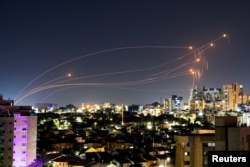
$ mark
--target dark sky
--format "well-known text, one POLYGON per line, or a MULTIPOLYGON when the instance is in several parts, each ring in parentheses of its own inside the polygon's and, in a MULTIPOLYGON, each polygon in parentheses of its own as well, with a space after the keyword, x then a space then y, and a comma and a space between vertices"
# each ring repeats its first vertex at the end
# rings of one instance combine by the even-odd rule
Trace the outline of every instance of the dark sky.
POLYGON ((39 102, 49 102, 64 106, 68 104, 93 103, 100 103, 109 102, 119 104, 148 104, 174 95, 183 96, 187 102, 192 85, 203 85, 207 88, 222 88, 222 85, 237 82, 243 85, 245 93, 250 93, 249 63, 250 45, 250 1, 246 0, 128 0, 51 0, 21 1, 1 0, 0 5, 0 53, 1 57, 0 74, 0 93, 6 98, 14 99, 21 105, 32 105, 39 102), (66 77, 67 73, 72 73, 72 77, 66 77), (228 34, 226 38, 221 38, 224 33, 228 34), (190 68, 194 70, 195 74, 191 75, 190 68), (215 47, 210 47, 211 42, 215 43, 215 47), (188 46, 193 46, 193 50, 189 50, 188 46), (194 61, 199 58, 199 62, 194 61))

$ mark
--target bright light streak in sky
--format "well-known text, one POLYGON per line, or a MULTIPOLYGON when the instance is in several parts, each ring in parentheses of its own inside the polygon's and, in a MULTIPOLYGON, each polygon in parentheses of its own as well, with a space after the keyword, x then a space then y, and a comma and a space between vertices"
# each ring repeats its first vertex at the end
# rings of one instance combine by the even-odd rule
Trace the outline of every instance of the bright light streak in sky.
MULTIPOLYGON (((204 52, 211 47, 213 47, 210 42, 194 50, 189 47, 181 47, 173 46, 175 47, 167 46, 138 46, 119 48, 110 49, 89 54, 68 60, 64 62, 54 66, 42 73, 36 77, 21 90, 18 94, 15 99, 16 103, 18 103, 25 98, 29 97, 29 96, 34 94, 45 90, 60 87, 59 91, 53 91, 52 95, 60 91, 71 88, 78 87, 107 87, 122 88, 126 89, 126 87, 137 85, 147 84, 152 83, 184 76, 186 75, 190 75, 190 70, 185 69, 186 66, 194 64, 195 65, 200 62, 200 58, 203 60, 200 66, 202 66, 194 70, 192 68, 191 72, 193 77, 192 88, 194 87, 194 82, 202 77, 202 73, 199 68, 203 69, 204 63, 207 69, 208 63, 204 55, 204 52), (159 49, 166 48, 171 49, 175 48, 176 49, 185 48, 191 50, 188 54, 178 57, 174 60, 165 63, 147 67, 140 69, 121 71, 117 71, 109 73, 95 74, 95 75, 79 77, 71 79, 69 79, 72 74, 70 73, 67 74, 46 82, 32 89, 25 91, 25 90, 41 77, 47 74, 60 67, 84 58, 118 50, 135 49, 144 49, 147 48, 161 48, 159 49), (127 73, 132 73, 145 71, 154 69, 164 67, 164 70, 150 75, 148 76, 144 76, 144 79, 128 81, 124 82, 114 82, 116 83, 108 82, 99 82, 95 83, 91 82, 79 82, 67 83, 70 81, 84 79, 93 77, 108 76, 115 75, 119 74, 119 75, 127 73), (169 67, 165 66, 176 62, 180 65, 174 67, 174 68, 165 70, 169 67), (66 80, 62 79, 66 78, 66 80)), ((224 35, 212 41, 215 42, 219 40, 219 39, 224 38, 224 35)), ((135 91, 136 89, 132 89, 135 91)))
POLYGON ((62 106, 69 104, 78 104, 85 102, 102 103, 106 102, 128 104, 145 104, 154 102, 174 95, 183 96, 185 102, 187 102, 191 88, 197 85, 214 88, 221 88, 223 84, 229 84, 236 81, 244 86, 244 93, 250 93, 250 81, 248 77, 249 66, 250 42, 249 33, 250 25, 247 21, 250 15, 250 2, 244 1, 211 0, 207 1, 161 1, 155 2, 150 0, 138 1, 69 1, 58 2, 54 1, 41 1, 0 1, 0 19, 1 23, 0 30, 0 51, 1 59, 0 74, 1 78, 0 87, 0 92, 6 98, 14 99, 23 105, 33 105, 40 101, 58 104, 62 106), (69 72, 73 76, 66 76, 69 72), (188 71, 193 68, 193 72, 188 71))

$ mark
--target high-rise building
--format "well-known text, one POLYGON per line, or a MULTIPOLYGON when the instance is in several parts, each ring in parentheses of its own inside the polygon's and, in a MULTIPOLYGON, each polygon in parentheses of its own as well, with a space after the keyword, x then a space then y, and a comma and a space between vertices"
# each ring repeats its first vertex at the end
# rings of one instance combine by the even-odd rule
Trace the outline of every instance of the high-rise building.
POLYGON ((180 135, 175 135, 176 147, 176 153, 175 166, 178 167, 207 167, 208 165, 208 151, 214 151, 215 149, 215 137, 214 130, 210 130, 206 129, 208 130, 199 130, 195 131, 195 133, 180 135))
POLYGON ((191 92, 189 102, 189 107, 191 111, 202 110, 222 110, 222 106, 223 94, 221 89, 217 88, 211 88, 207 89, 203 86, 197 86, 195 90, 194 88, 191 92))
POLYGON ((36 158, 37 128, 37 117, 32 110, 32 106, 14 106, 14 100, 4 100, 2 96, 0 96, 0 167, 26 167, 30 165, 36 158))
POLYGON ((250 127, 245 126, 243 127, 239 126, 238 123, 239 122, 238 117, 234 116, 227 116, 223 117, 216 117, 215 120, 215 137, 216 149, 214 150, 237 151, 250 151, 250 127))
POLYGON ((240 110, 241 111, 246 111, 250 110, 249 108, 250 100, 250 96, 246 94, 243 94, 243 86, 237 83, 232 83, 227 85, 223 85, 223 89, 215 88, 211 88, 207 89, 203 86, 198 86, 194 89, 191 92, 189 102, 189 108, 191 111, 204 110, 208 110, 213 111, 211 110, 224 111, 230 111, 228 110, 236 111, 240 110))
POLYGON ((224 101, 225 101, 224 110, 225 111, 231 110, 235 111, 237 107, 237 104, 243 104, 243 86, 237 83, 231 83, 233 84, 223 85, 224 101))
POLYGON ((169 111, 173 111, 182 110, 183 108, 183 104, 184 106, 183 101, 183 97, 177 96, 178 95, 173 95, 169 98, 164 100, 164 108, 169 111))
POLYGON ((235 116, 224 116, 220 117, 215 117, 215 129, 211 130, 206 129, 202 130, 201 129, 195 130, 189 134, 180 134, 174 136, 176 143, 176 160, 175 167, 208 167, 208 152, 217 151, 250 151, 250 127, 244 126, 239 126, 238 123, 239 119, 235 116))

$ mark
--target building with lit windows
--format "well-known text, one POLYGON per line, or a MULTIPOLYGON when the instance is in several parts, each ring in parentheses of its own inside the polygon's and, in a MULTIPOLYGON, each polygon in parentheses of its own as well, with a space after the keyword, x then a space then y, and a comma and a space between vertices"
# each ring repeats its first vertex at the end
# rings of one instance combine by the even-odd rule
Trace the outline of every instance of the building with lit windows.
POLYGON ((5 100, 0 96, 0 152, 0 167, 26 167, 30 165, 36 158, 37 126, 37 116, 35 116, 33 110, 32 112, 31 106, 14 106, 14 100, 5 100))
POLYGON ((237 104, 241 104, 245 103, 243 101, 243 86, 237 83, 231 83, 233 84, 223 85, 224 100, 225 102, 224 109, 225 111, 232 110, 236 110, 237 104))
POLYGON ((250 111, 250 94, 243 94, 243 96, 241 96, 242 100, 240 100, 244 103, 240 106, 243 106, 242 110, 246 111, 250 111))
POLYGON ((189 105, 189 109, 192 111, 197 111, 206 110, 213 111, 211 110, 222 111, 250 111, 250 95, 246 94, 243 94, 243 86, 237 83, 232 83, 227 85, 223 85, 223 89, 217 88, 210 88, 208 89, 203 86, 198 86, 194 89, 192 90, 190 94, 189 105))
POLYGON ((189 102, 189 106, 190 110, 194 111, 199 110, 199 111, 204 110, 222 110, 223 106, 222 108, 223 93, 221 89, 217 88, 211 88, 207 89, 203 86, 197 86, 195 90, 194 88, 191 92, 189 102))
POLYGON ((250 127, 244 126, 239 126, 238 122, 239 118, 235 116, 223 116, 215 118, 215 130, 207 130, 209 129, 202 130, 198 129, 193 131, 189 134, 183 134, 175 135, 174 138, 176 142, 176 158, 175 167, 208 167, 208 152, 211 151, 250 151, 250 127))
POLYGON ((47 103, 36 103, 33 108, 34 109, 36 113, 44 113, 53 111, 57 109, 58 109, 58 105, 57 104, 47 103))
POLYGON ((235 151, 250 151, 250 127, 244 126, 239 126, 238 121, 239 123, 239 118, 234 116, 227 116, 223 117, 216 117, 215 120, 216 127, 215 128, 215 136, 216 150, 235 151))
POLYGON ((178 96, 176 95, 172 95, 170 98, 166 99, 164 99, 164 109, 166 109, 168 111, 173 111, 182 110, 183 108, 183 104, 184 106, 183 101, 183 97, 178 96))
POLYGON ((240 126, 250 127, 250 112, 244 112, 241 114, 241 118, 240 116, 238 122, 240 126))
POLYGON ((188 135, 175 135, 176 147, 176 152, 175 167, 184 167, 182 166, 189 167, 207 167, 208 165, 208 154, 207 156, 208 151, 212 151, 215 150, 215 135, 213 130, 200 130, 188 135))

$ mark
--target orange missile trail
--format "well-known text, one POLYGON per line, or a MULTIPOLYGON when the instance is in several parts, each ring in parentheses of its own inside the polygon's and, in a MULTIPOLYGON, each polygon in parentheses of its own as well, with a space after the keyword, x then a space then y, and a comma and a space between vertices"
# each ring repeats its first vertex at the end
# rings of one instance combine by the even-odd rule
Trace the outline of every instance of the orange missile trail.
POLYGON ((87 57, 94 56, 100 54, 116 51, 120 50, 135 49, 155 48, 159 48, 160 49, 164 48, 181 49, 187 48, 188 47, 172 46, 161 46, 157 45, 159 46, 135 46, 123 47, 115 48, 99 51, 92 53, 88 54, 78 57, 70 59, 57 65, 56 65, 45 71, 36 77, 30 82, 18 93, 16 97, 18 96, 27 88, 33 83, 40 78, 49 72, 50 72, 60 67, 70 63, 87 57))
POLYGON ((215 43, 219 40, 225 38, 229 38, 228 35, 224 34, 223 35, 207 43, 196 49, 190 46, 188 47, 166 46, 139 46, 123 47, 104 50, 88 54, 68 60, 52 67, 36 77, 21 90, 17 95, 15 99, 16 103, 36 93, 46 90, 50 89, 59 88, 58 90, 53 91, 50 95, 63 90, 78 87, 111 87, 125 89, 130 89, 129 86, 132 86, 153 83, 185 76, 192 74, 192 89, 194 86, 196 80, 201 80, 203 73, 203 71, 208 69, 208 62, 204 53, 210 48, 215 46, 215 43), (181 56, 179 56, 172 60, 159 64, 148 66, 144 68, 133 69, 129 69, 121 71, 115 71, 103 73, 82 76, 76 77, 71 77, 71 74, 65 75, 43 83, 36 87, 32 89, 27 90, 32 84, 44 75, 60 67, 78 60, 88 57, 98 55, 98 54, 109 53, 119 50, 138 49, 149 49, 147 48, 166 49, 188 49, 188 53, 181 56), (148 75, 144 75, 136 80, 132 80, 112 82, 86 82, 86 78, 95 78, 107 76, 113 76, 117 75, 121 76, 127 74, 132 74, 137 73, 144 72, 148 70, 148 75), (175 66, 170 69, 170 65, 175 66), (193 70, 189 70, 191 66, 193 70))

